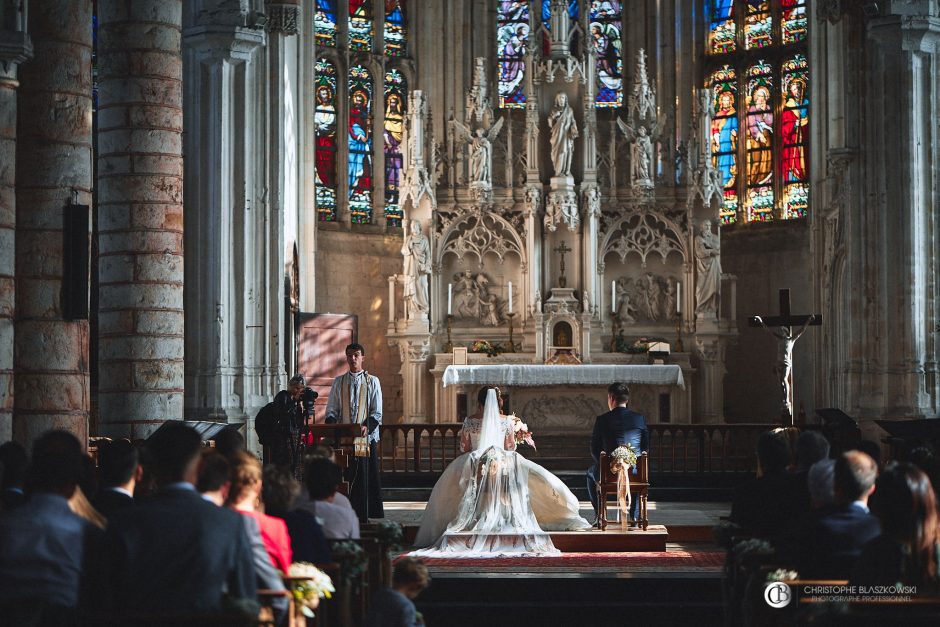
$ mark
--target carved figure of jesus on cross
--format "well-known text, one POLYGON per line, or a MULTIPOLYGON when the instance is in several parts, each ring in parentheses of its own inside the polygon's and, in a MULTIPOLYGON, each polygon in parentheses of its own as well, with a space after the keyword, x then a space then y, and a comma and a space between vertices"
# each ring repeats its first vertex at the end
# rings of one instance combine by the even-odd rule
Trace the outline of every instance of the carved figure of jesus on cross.
POLYGON ((564 288, 566 287, 566 279, 565 272, 566 268, 565 263, 565 254, 572 251, 572 249, 568 247, 564 241, 557 247, 553 251, 560 253, 560 266, 559 287, 564 288))
POLYGON ((776 316, 753 316, 748 319, 749 326, 762 328, 776 338, 778 342, 777 362, 774 369, 780 380, 782 403, 782 417, 787 426, 793 426, 794 422, 793 417, 793 348, 797 340, 801 337, 808 327, 821 325, 823 317, 819 314, 801 315, 790 315, 790 292, 788 288, 779 289, 779 304, 780 314, 776 316), (794 334, 793 326, 799 326, 799 330, 794 334))

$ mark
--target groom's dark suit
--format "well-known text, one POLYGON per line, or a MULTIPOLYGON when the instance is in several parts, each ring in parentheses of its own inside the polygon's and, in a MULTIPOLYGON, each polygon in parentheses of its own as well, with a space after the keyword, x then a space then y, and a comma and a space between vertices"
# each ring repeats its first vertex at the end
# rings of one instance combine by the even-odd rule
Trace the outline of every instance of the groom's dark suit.
MULTIPOLYGON (((624 407, 615 407, 614 409, 597 417, 594 426, 591 443, 591 453, 594 463, 587 473, 587 483, 589 496, 596 512, 598 508, 596 485, 600 473, 598 467, 600 451, 604 451, 609 454, 619 446, 630 444, 638 454, 648 450, 649 440, 647 425, 643 416, 624 407)), ((634 498, 631 505, 631 516, 634 521, 638 517, 639 499, 634 498)))

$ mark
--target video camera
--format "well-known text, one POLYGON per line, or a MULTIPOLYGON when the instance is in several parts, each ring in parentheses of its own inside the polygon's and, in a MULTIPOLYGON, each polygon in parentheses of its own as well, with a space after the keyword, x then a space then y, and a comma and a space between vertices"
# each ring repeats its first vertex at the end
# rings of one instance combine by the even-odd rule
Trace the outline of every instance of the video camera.
POLYGON ((318 396, 317 392, 311 388, 306 387, 303 392, 301 400, 304 416, 310 416, 314 415, 314 403, 318 396))

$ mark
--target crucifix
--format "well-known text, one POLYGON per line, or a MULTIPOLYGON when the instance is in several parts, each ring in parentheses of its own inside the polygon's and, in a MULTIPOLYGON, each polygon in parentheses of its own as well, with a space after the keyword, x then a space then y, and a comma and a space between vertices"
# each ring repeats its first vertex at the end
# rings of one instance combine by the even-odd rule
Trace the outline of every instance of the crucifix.
POLYGON ((775 337, 778 342, 777 362, 775 366, 775 371, 780 380, 782 403, 782 417, 787 426, 793 426, 793 365, 792 358, 793 348, 797 340, 801 337, 808 327, 821 325, 822 319, 821 314, 799 315, 790 315, 790 292, 788 288, 779 289, 779 315, 766 317, 758 316, 751 316, 748 321, 750 327, 760 327, 775 337), (793 326, 798 326, 799 330, 794 334, 793 326))
POLYGON ((564 241, 559 246, 552 250, 561 254, 560 263, 559 287, 564 288, 566 287, 565 267, 565 254, 572 251, 572 249, 568 247, 564 241))

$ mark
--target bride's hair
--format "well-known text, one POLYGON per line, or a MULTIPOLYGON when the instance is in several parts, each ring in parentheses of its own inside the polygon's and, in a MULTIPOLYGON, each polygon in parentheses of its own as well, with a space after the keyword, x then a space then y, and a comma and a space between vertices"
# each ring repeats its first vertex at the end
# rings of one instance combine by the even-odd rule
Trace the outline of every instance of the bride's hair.
POLYGON ((488 391, 492 389, 496 391, 497 401, 500 401, 501 399, 500 389, 496 386, 492 385, 484 385, 478 392, 477 398, 478 404, 481 409, 485 404, 486 400, 488 391))

